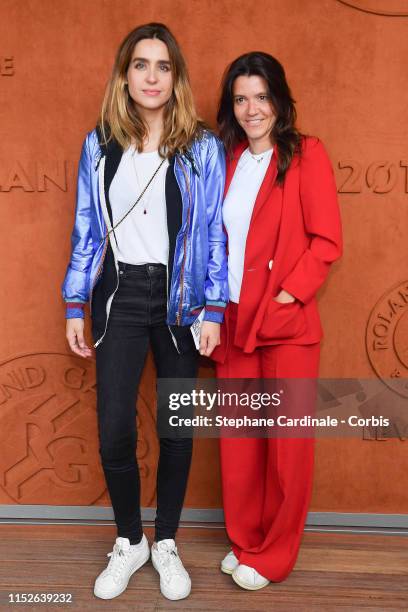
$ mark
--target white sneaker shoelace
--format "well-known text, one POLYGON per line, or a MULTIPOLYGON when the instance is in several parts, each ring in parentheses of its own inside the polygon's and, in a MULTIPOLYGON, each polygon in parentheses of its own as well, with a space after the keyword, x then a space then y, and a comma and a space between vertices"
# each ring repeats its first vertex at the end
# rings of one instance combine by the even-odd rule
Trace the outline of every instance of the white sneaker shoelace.
POLYGON ((120 575, 124 568, 129 556, 131 550, 130 548, 126 550, 124 547, 119 544, 115 543, 112 551, 106 555, 111 558, 106 569, 106 573, 112 575, 113 579, 117 582, 120 575))
POLYGON ((184 576, 186 571, 178 554, 177 547, 171 547, 165 542, 160 542, 157 544, 158 558, 159 562, 164 572, 166 581, 170 582, 173 577, 178 576, 184 576))

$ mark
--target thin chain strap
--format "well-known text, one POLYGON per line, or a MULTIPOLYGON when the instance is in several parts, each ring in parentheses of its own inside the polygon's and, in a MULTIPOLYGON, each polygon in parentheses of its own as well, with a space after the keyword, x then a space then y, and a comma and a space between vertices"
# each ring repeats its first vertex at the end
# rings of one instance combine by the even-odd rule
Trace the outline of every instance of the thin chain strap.
POLYGON ((110 233, 114 232, 114 231, 124 220, 132 211, 140 201, 148 188, 151 184, 166 160, 167 159, 163 159, 148 182, 143 190, 140 194, 136 201, 120 220, 108 231, 104 237, 104 240, 109 237, 110 233))

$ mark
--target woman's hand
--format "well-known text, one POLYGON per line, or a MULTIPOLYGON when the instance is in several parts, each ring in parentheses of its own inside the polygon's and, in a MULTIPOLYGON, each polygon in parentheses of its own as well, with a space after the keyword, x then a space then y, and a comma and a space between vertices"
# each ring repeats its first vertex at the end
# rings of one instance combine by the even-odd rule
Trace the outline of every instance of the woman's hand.
POLYGON ((209 357, 213 351, 216 346, 220 344, 220 324, 218 323, 207 321, 203 321, 201 328, 200 345, 199 354, 209 357))
POLYGON ((92 353, 91 349, 86 345, 84 337, 84 319, 80 318, 72 318, 66 320, 66 337, 68 341, 70 347, 73 352, 78 355, 82 357, 90 357, 92 353))
POLYGON ((288 303, 292 303, 294 302, 296 298, 285 290, 281 290, 279 294, 275 297, 272 299, 278 303, 284 304, 288 303))

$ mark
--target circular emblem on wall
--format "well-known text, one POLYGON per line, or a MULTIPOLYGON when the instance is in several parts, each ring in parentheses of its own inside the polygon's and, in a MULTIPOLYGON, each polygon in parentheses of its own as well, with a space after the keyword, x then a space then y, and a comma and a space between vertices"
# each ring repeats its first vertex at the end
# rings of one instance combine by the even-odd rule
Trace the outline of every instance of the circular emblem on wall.
MULTIPOLYGON (((100 500, 106 489, 106 485, 100 464, 96 409, 96 383, 94 362, 70 355, 47 353, 38 353, 14 358, 0 364, 0 484, 9 499, 18 504, 90 505, 100 500)), ((139 437, 138 457, 143 483, 145 503, 151 501, 155 493, 154 470, 151 464, 156 455, 145 432, 155 432, 155 424, 151 413, 139 395, 138 404, 141 433, 139 437)))
POLYGON ((392 16, 396 17, 401 16, 408 16, 408 0, 336 0, 340 3, 363 12, 384 16, 392 16))
POLYGON ((369 318, 366 331, 366 344, 368 356, 371 364, 377 375, 391 388, 400 394, 408 397, 408 379, 405 385, 401 379, 408 378, 408 280, 388 290, 380 299, 374 307, 369 318))

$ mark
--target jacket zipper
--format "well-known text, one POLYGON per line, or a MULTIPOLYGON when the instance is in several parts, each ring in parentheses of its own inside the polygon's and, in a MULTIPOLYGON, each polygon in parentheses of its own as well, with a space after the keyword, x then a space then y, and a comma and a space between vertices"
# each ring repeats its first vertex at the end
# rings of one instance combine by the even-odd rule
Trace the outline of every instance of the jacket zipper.
MULTIPOLYGON (((102 270, 103 265, 107 250, 108 243, 108 239, 105 239, 105 243, 100 263, 98 268, 91 288, 89 301, 90 303, 90 311, 92 314, 92 305, 93 293, 94 289, 102 270)), ((95 161, 94 168, 97 172, 103 153, 99 152, 95 161)))
POLYGON ((177 156, 177 160, 183 172, 186 183, 189 199, 189 205, 187 213, 187 217, 186 230, 183 241, 183 257, 180 275, 180 300, 179 305, 176 316, 176 321, 177 325, 181 326, 182 304, 183 300, 184 278, 184 272, 186 257, 186 247, 188 234, 189 230, 191 210, 191 193, 190 186, 187 173, 182 162, 181 162, 177 156))
POLYGON ((108 242, 109 238, 106 238, 104 247, 100 263, 93 282, 92 285, 90 293, 90 300, 89 298, 90 306, 90 312, 92 312, 92 306, 93 292, 96 284, 101 274, 102 269, 107 250, 108 242))
MULTIPOLYGON (((168 281, 169 281, 168 274, 168 262, 166 265, 166 288, 167 308, 167 312, 168 314, 169 306, 169 302, 168 281)), ((167 324, 172 340, 177 351, 180 355, 180 351, 178 347, 177 341, 173 333, 169 324, 167 324)))
MULTIPOLYGON (((105 158, 104 156, 100 159, 99 166, 99 195, 106 226, 109 232, 111 229, 111 225, 108 213, 107 212, 104 188, 104 180, 105 158)), ((117 283, 113 293, 109 297, 106 304, 106 320, 104 332, 94 345, 95 348, 100 345, 104 338, 107 328, 111 304, 119 286, 119 272, 117 259, 115 251, 112 245, 112 250, 114 258, 115 266, 117 277, 117 283)), ((109 235, 106 240, 105 254, 107 248, 108 240, 110 240, 109 235)))

